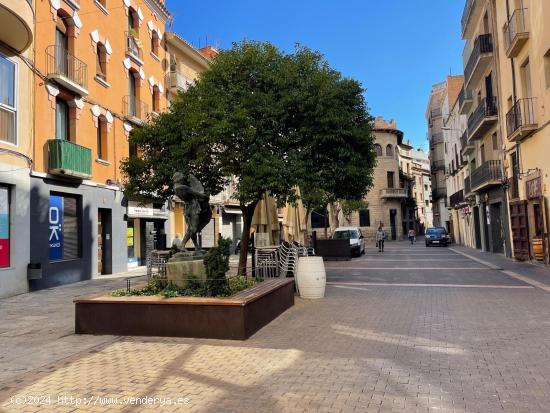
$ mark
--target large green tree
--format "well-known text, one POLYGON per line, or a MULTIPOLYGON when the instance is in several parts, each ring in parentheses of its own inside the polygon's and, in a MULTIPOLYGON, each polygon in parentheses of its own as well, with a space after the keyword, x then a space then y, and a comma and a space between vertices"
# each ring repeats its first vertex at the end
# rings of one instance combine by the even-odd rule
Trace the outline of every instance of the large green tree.
POLYGON ((239 268, 245 272, 251 222, 255 207, 267 190, 282 203, 296 201, 295 188, 300 187, 306 196, 321 191, 327 199, 362 199, 372 184, 372 171, 375 161, 370 117, 367 111, 362 88, 358 82, 345 78, 337 71, 330 68, 323 56, 308 49, 298 47, 293 54, 285 54, 269 43, 244 41, 221 53, 193 85, 174 102, 168 111, 132 133, 130 139, 138 148, 139 157, 131 157, 122 164, 127 179, 126 190, 130 196, 142 198, 165 198, 173 195, 171 180, 174 172, 194 173, 211 195, 220 191, 229 177, 235 177, 237 182, 235 197, 239 202, 244 221, 239 268))

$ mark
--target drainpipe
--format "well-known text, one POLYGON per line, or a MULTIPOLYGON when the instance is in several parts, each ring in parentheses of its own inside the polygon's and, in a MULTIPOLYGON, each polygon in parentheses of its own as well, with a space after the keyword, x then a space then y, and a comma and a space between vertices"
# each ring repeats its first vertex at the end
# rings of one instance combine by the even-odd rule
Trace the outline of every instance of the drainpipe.
MULTIPOLYGON (((496 0, 491 0, 491 12, 493 44, 493 51, 496 75, 496 88, 497 95, 502 103, 502 98, 500 88, 500 83, 501 79, 500 74, 498 38, 498 27, 496 13, 496 0)), ((502 226, 504 242, 504 248, 506 257, 512 257, 511 236, 509 216, 508 189, 503 186, 502 189, 503 198, 502 219, 502 226)), ((505 156, 503 145, 503 142, 499 151, 499 156, 501 164, 501 173, 505 182, 507 182, 506 173, 504 166, 505 156)), ((505 120, 502 115, 498 117, 503 120, 499 121, 502 140, 504 140, 505 131, 502 130, 505 129, 505 120)), ((507 17, 509 14, 507 11, 507 17)))

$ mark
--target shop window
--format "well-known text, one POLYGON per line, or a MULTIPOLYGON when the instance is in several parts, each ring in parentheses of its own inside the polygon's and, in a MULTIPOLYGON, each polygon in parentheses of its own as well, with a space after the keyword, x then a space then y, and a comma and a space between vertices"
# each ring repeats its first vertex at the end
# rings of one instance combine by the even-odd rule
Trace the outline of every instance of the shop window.
POLYGON ((98 120, 97 131, 97 158, 101 160, 108 161, 108 150, 107 127, 107 123, 104 118, 100 117, 98 120))
POLYGON ((96 77, 97 77, 105 81, 107 80, 107 53, 104 45, 98 42, 96 52, 96 77))
POLYGON ((0 268, 5 268, 10 266, 10 191, 8 187, 4 186, 0 186, 0 268))
POLYGON ((80 242, 81 236, 81 223, 79 217, 80 213, 79 199, 75 196, 56 194, 50 194, 49 201, 49 257, 50 261, 55 261, 75 259, 79 258, 81 254, 80 242))
POLYGON ((359 223, 360 227, 370 227, 370 212, 368 209, 364 209, 359 211, 359 223))
POLYGON ((327 215, 327 211, 325 210, 313 210, 311 214, 311 222, 312 228, 325 228, 326 224, 327 215))
POLYGON ((0 79, 3 79, 0 83, 0 140, 15 145, 17 144, 16 133, 16 105, 15 101, 16 83, 16 68, 15 64, 1 55, 0 56, 0 79))
POLYGON ((374 146, 375 152, 377 157, 381 157, 382 155, 382 148, 379 144, 375 144, 374 146))
POLYGON ((56 112, 55 123, 56 139, 65 140, 70 140, 70 136, 69 109, 67 102, 60 98, 56 98, 56 112))

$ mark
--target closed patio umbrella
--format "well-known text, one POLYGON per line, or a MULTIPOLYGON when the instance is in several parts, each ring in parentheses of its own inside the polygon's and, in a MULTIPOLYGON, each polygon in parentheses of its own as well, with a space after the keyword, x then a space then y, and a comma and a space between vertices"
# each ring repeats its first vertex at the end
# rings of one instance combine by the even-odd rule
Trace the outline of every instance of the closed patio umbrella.
POLYGON ((267 193, 265 193, 261 201, 257 204, 252 221, 252 227, 260 244, 269 245, 275 245, 279 244, 279 225, 276 201, 272 196, 267 193))
MULTIPOLYGON (((283 235, 286 242, 296 242, 303 245, 305 244, 307 226, 305 209, 300 198, 295 205, 287 204, 284 212, 283 221, 283 235)), ((299 188, 297 192, 299 198, 300 193, 299 188)))

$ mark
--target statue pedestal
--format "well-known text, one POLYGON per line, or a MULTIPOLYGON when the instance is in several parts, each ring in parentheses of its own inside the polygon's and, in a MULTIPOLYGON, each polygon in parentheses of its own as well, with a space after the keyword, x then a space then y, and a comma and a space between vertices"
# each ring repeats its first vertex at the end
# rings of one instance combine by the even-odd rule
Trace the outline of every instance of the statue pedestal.
POLYGON ((189 278, 193 278, 202 280, 206 280, 206 273, 203 261, 202 259, 188 260, 172 260, 172 259, 167 262, 166 266, 167 278, 168 282, 180 288, 187 288, 189 278))

